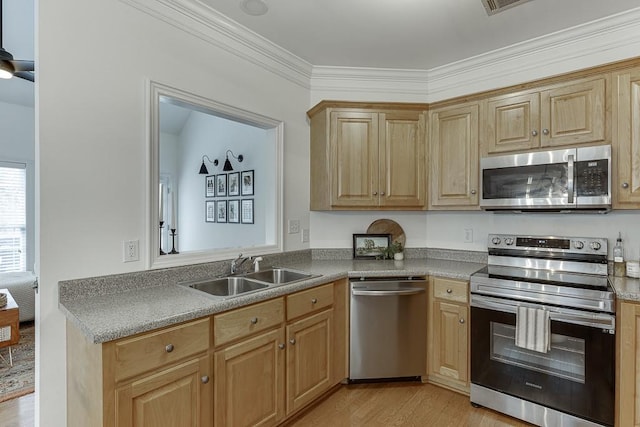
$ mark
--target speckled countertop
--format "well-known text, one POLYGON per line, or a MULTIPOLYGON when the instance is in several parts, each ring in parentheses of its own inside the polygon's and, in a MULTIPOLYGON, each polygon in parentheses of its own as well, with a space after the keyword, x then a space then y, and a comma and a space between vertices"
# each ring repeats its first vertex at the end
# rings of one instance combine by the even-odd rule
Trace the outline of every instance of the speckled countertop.
POLYGON ((620 277, 610 276, 611 283, 615 290, 616 294, 616 299, 626 301, 640 302, 640 279, 631 278, 625 277, 620 277))
POLYGON ((230 298, 215 297, 193 289, 176 284, 181 280, 190 280, 195 277, 182 276, 178 279, 166 270, 157 272, 144 272, 121 276, 117 279, 98 278, 60 282, 59 287, 60 300, 59 306, 70 322, 80 329, 90 342, 101 343, 209 315, 287 294, 345 277, 368 277, 428 275, 468 280, 471 274, 485 265, 479 262, 467 262, 458 260, 425 258, 400 261, 337 260, 307 259, 301 257, 279 265, 280 266, 304 271, 318 276, 313 278, 286 285, 276 285, 256 292, 230 298))

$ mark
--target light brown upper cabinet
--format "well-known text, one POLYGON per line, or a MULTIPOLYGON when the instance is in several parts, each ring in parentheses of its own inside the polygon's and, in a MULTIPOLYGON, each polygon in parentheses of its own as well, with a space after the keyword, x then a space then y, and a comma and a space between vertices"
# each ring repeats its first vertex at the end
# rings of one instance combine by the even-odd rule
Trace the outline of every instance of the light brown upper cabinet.
POLYGON ((431 185, 429 209, 439 209, 455 207, 459 209, 478 209, 478 179, 479 103, 470 103, 431 110, 429 123, 430 131, 429 141, 430 147, 430 181, 431 185))
POLYGON ((426 164, 425 160, 426 104, 414 104, 358 103, 323 101, 307 113, 311 124, 311 210, 353 210, 386 209, 426 210, 426 164))
POLYGON ((614 74, 615 96, 613 112, 614 134, 614 160, 613 171, 617 170, 617 183, 614 175, 613 195, 614 209, 640 209, 640 68, 635 68, 614 74))
POLYGON ((497 96, 487 100, 486 123, 483 146, 483 155, 517 151, 524 151, 541 147, 553 147, 605 141, 606 137, 607 109, 606 90, 608 77, 600 76, 556 84, 546 88, 497 96))

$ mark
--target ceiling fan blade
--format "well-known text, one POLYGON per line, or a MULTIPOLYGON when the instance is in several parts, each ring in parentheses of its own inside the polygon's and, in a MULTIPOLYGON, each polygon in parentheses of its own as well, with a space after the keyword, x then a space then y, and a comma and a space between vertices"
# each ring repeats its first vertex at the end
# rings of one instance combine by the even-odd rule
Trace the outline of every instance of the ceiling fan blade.
POLYGON ((35 81, 35 77, 33 72, 27 71, 17 71, 14 73, 14 77, 16 77, 24 79, 33 82, 35 81))
POLYGON ((26 60, 13 60, 9 62, 11 62, 16 72, 22 71, 31 72, 35 70, 35 66, 34 61, 26 60))

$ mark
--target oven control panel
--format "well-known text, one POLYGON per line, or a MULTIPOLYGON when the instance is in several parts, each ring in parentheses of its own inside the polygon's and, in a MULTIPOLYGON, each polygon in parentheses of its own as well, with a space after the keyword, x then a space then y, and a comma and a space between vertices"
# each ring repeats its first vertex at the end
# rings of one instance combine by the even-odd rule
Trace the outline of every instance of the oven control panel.
POLYGON ((540 236, 529 236, 502 234, 490 234, 488 238, 488 249, 506 249, 525 252, 547 252, 576 253, 598 255, 602 255, 606 256, 608 252, 608 240, 605 238, 580 237, 540 236))

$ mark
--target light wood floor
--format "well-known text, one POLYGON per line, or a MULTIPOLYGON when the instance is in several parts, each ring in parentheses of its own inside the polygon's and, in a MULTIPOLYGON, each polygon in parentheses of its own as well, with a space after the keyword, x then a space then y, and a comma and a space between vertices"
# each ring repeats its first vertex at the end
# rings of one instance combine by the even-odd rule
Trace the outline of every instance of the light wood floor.
POLYGON ((468 397, 433 385, 417 383, 390 383, 362 384, 343 386, 323 401, 301 415, 289 425, 298 427, 307 426, 328 426, 373 427, 414 426, 461 427, 465 426, 482 427, 522 427, 531 425, 484 408, 472 408, 468 397))
MULTIPOLYGON (((429 384, 413 383, 385 383, 381 384, 363 384, 343 386, 324 400, 302 414, 288 425, 299 427, 309 426, 356 427, 391 427, 395 426, 418 427, 523 427, 531 425, 483 408, 474 408, 470 405, 468 397, 429 384)), ((19 398, 0 403, 0 426, 5 427, 34 427, 34 393, 19 398)))
POLYGON ((0 425, 3 427, 34 427, 34 416, 35 394, 32 393, 27 395, 14 399, 0 403, 0 425))

